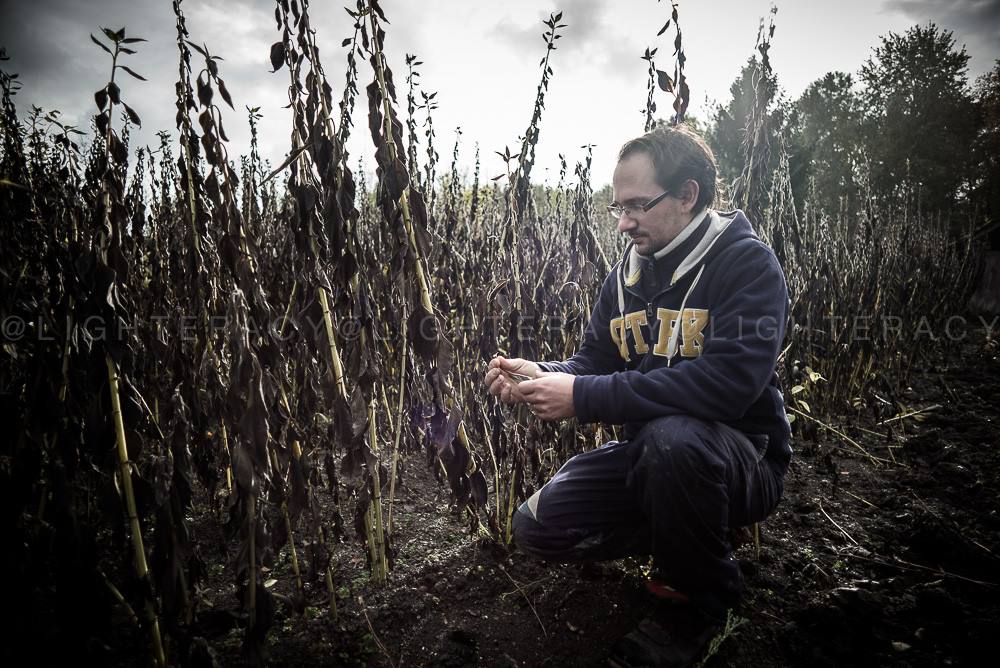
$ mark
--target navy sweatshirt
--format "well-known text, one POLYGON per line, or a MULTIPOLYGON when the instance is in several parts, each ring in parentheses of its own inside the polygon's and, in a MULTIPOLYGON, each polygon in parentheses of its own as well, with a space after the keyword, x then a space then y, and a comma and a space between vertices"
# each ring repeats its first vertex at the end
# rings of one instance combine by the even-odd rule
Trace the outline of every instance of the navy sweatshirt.
POLYGON ((723 213, 705 209, 681 234, 651 259, 639 255, 631 244, 604 282, 579 351, 567 361, 541 363, 542 369, 574 374, 573 404, 579 421, 625 425, 624 438, 633 438, 644 423, 661 416, 684 414, 706 420, 723 422, 747 434, 763 434, 769 438, 768 456, 787 462, 791 454, 788 444, 789 427, 775 369, 784 336, 788 299, 784 274, 771 249, 759 240, 742 211, 723 213))

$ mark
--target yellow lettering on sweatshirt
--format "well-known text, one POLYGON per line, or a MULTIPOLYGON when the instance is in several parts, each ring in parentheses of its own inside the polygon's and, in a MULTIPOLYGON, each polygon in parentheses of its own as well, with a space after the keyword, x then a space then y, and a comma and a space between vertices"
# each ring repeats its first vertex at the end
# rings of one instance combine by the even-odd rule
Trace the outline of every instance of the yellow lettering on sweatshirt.
POLYGON ((616 317, 611 320, 609 325, 610 333, 612 340, 618 349, 619 353, 624 360, 628 361, 629 357, 629 352, 627 344, 624 338, 624 318, 620 317, 616 317))
POLYGON ((672 336, 673 332, 679 312, 673 309, 657 308, 657 315, 659 326, 658 338, 653 350, 654 354, 658 356, 667 356, 667 352, 669 341, 672 336))
MULTIPOLYGON (((679 352, 684 357, 693 358, 701 355, 704 345, 704 330, 709 320, 709 313, 708 309, 685 308, 683 314, 673 309, 658 308, 656 316, 659 326, 652 353, 658 356, 667 357, 669 342, 676 328, 680 326, 679 341, 679 352)), ((636 355, 646 354, 652 341, 647 339, 643 332, 643 327, 648 325, 646 310, 637 310, 611 320, 609 325, 611 337, 623 359, 630 360, 630 351, 626 335, 631 330, 636 355)))
POLYGON ((685 308, 681 320, 682 325, 681 336, 683 343, 680 350, 683 357, 695 357, 700 356, 704 343, 704 336, 703 331, 708 322, 709 311, 705 309, 685 308))
POLYGON ((628 313, 625 316, 625 326, 632 331, 633 339, 636 353, 640 355, 645 354, 648 350, 648 346, 645 340, 641 327, 648 324, 646 312, 643 310, 628 313))

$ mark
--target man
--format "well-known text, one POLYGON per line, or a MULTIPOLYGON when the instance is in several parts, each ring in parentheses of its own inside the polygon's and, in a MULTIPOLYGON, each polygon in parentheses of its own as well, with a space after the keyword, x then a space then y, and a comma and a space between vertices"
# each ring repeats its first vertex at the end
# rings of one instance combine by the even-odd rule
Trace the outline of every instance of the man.
POLYGON ((490 362, 485 381, 490 392, 508 403, 526 402, 538 419, 623 424, 623 439, 571 458, 556 475, 517 510, 514 522, 516 544, 526 552, 553 561, 613 559, 635 554, 652 554, 656 580, 648 584, 659 600, 652 614, 613 648, 612 662, 618 665, 687 665, 695 659, 740 597, 741 575, 729 541, 730 529, 762 521, 777 505, 790 458, 789 429, 775 368, 784 333, 788 302, 784 275, 772 251, 757 238, 743 212, 721 213, 711 210, 718 176, 714 156, 704 140, 683 126, 659 128, 623 145, 613 177, 613 203, 607 208, 630 244, 604 283, 579 352, 567 361, 546 363, 498 357, 490 362))

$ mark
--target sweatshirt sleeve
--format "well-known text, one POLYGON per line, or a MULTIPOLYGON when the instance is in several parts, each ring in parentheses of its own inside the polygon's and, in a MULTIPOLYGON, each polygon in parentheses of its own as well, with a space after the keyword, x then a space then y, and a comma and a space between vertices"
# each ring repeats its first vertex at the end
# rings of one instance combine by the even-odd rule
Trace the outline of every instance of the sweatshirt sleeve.
POLYGON ((787 289, 784 275, 773 253, 763 244, 756 243, 731 257, 716 257, 721 266, 738 268, 708 287, 710 312, 701 355, 674 366, 642 371, 623 371, 606 375, 578 376, 573 382, 574 407, 578 421, 614 424, 646 421, 671 414, 687 414, 707 420, 730 421, 741 418, 763 391, 772 377, 783 340, 788 306, 787 289))
POLYGON ((617 307, 616 286, 616 278, 618 270, 617 264, 608 275, 603 284, 597 302, 594 307, 579 350, 569 360, 544 362, 538 365, 545 371, 562 372, 579 376, 595 374, 608 374, 625 368, 625 363, 611 337, 610 324, 612 312, 617 307))

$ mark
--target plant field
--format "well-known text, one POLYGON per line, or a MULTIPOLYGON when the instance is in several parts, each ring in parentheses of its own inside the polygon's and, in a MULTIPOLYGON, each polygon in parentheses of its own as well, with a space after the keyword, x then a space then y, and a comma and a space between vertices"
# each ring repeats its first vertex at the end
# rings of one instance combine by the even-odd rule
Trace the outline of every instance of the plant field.
MULTIPOLYGON (((201 44, 180 0, 173 0, 177 52, 176 125, 153 151, 129 143, 139 118, 144 39, 123 29, 94 29, 93 56, 106 64, 107 80, 95 82, 92 126, 68 127, 55 110, 17 108, 21 79, 0 61, 0 425, 0 531, 6 587, 4 665, 80 663, 87 665, 603 665, 609 645, 644 615, 644 563, 637 559, 578 567, 539 564, 515 550, 511 514, 571 456, 616 438, 617 427, 543 421, 494 399, 482 387, 487 363, 497 354, 541 360, 563 360, 574 353, 603 280, 625 248, 606 212, 608 175, 591 173, 591 158, 563 167, 555 187, 534 178, 535 148, 544 137, 546 93, 560 69, 558 45, 571 18, 555 10, 543 24, 536 100, 517 143, 500 153, 506 173, 461 175, 457 165, 465 140, 445 147, 432 125, 436 101, 418 85, 420 61, 390 62, 383 49, 395 31, 376 0, 350 5, 342 54, 320 53, 306 0, 277 0, 270 66, 288 82, 289 144, 284 164, 270 166, 258 153, 259 108, 233 109, 221 45, 201 44), (353 132, 368 137, 378 171, 367 175, 345 148, 353 132), (250 155, 230 156, 225 128, 246 121, 254 133, 250 155), (367 109, 368 127, 352 126, 353 110, 367 109), (334 85, 324 72, 346 70, 346 86, 334 85)), ((690 91, 678 6, 665 5, 663 37, 676 49, 636 53, 649 63, 646 123, 701 123, 724 168, 720 209, 742 208, 784 266, 792 303, 779 367, 796 452, 780 509, 737 550, 748 591, 732 627, 705 659, 707 665, 959 665, 984 656, 999 618, 1000 514, 995 395, 1000 389, 997 316, 966 312, 992 231, 998 69, 977 88, 975 146, 959 177, 914 158, 911 172, 891 171, 894 145, 818 133, 813 96, 783 109, 767 54, 775 25, 762 26, 739 99, 707 121, 686 119, 690 91)), ((887 100, 877 111, 856 109, 884 136, 887 100)), ((875 82, 892 41, 863 74, 875 82)))

